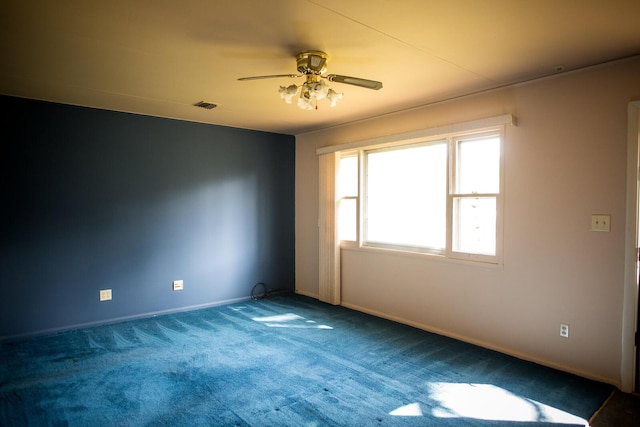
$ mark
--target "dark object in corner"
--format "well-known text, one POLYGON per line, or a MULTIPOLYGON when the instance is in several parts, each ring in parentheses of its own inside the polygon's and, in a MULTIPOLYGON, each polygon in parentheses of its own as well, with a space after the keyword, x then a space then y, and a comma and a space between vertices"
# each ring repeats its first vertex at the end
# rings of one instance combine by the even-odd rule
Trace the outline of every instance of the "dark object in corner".
POLYGON ((259 300, 269 298, 275 295, 290 293, 292 291, 289 289, 284 289, 272 290, 267 288, 266 284, 262 282, 257 282, 254 286, 251 291, 251 299, 255 300, 259 300))

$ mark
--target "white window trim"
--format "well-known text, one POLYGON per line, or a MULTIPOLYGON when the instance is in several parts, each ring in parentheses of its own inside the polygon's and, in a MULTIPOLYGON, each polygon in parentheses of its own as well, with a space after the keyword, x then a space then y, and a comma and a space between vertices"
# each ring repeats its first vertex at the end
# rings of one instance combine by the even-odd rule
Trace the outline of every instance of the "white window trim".
POLYGON ((369 139, 318 148, 315 154, 320 155, 340 151, 355 150, 365 148, 381 148, 385 146, 402 145, 427 139, 434 137, 452 134, 492 128, 504 125, 516 125, 516 118, 511 114, 504 115, 487 118, 454 124, 435 127, 398 134, 390 135, 369 139))
POLYGON ((494 134, 498 134, 500 138, 500 151, 501 155, 499 161, 499 183, 500 185, 498 193, 482 193, 470 195, 455 192, 457 175, 457 171, 451 171, 447 199, 447 242, 445 254, 447 258, 491 264, 502 265, 503 259, 503 218, 504 196, 504 152, 505 126, 501 125, 489 130, 481 130, 477 132, 463 132, 459 134, 451 135, 450 146, 451 153, 449 160, 449 169, 452 169, 453 160, 457 155, 457 141, 460 136, 466 137, 475 134, 479 136, 494 134), (496 197, 496 240, 495 255, 488 255, 476 254, 454 251, 453 248, 453 224, 449 223, 454 220, 453 211, 453 202, 456 197, 466 197, 464 196, 489 197, 496 197))
POLYGON ((362 160, 358 150, 346 150, 340 152, 337 156, 337 165, 340 165, 340 158, 354 157, 357 159, 358 167, 357 187, 358 191, 356 196, 344 196, 337 198, 336 204, 343 200, 347 200, 351 199, 356 201, 356 219, 355 223, 356 231, 356 240, 354 241, 349 240, 339 241, 340 247, 348 246, 353 247, 357 247, 358 243, 361 239, 360 232, 360 223, 361 213, 360 208, 361 198, 360 194, 361 190, 362 176, 362 160))
MULTIPOLYGON (((499 131, 501 138, 500 180, 500 193, 496 200, 497 204, 496 220, 497 224, 496 235, 496 252, 495 256, 462 253, 452 251, 451 239, 452 225, 452 214, 447 214, 447 242, 445 251, 441 253, 435 253, 427 251, 411 251, 405 247, 400 248, 363 245, 363 236, 361 212, 362 208, 362 199, 358 197, 357 241, 337 242, 340 248, 344 249, 383 253, 404 256, 418 257, 447 262, 460 263, 468 263, 472 265, 503 268, 503 228, 504 192, 504 149, 505 129, 506 125, 516 126, 516 118, 511 114, 504 115, 403 133, 318 148, 315 153, 320 156, 331 153, 361 151, 437 140, 443 138, 449 139, 457 134, 484 133, 491 131, 499 131)), ((363 165, 359 164, 359 186, 362 192, 362 181, 363 165)), ((449 189, 447 204, 453 203, 452 193, 449 189)), ((360 163, 363 157, 358 155, 360 163)), ((447 206, 449 212, 452 207, 447 206)))

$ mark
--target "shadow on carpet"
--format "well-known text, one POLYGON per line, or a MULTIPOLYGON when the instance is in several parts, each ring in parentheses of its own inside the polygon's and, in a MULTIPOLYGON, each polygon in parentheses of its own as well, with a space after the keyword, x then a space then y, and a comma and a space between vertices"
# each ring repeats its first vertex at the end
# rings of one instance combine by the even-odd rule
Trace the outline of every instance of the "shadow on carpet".
POLYGON ((518 426, 522 427, 583 426, 613 391, 613 387, 465 343, 341 307, 327 305, 306 297, 290 295, 150 318, 1 343, 0 352, 0 425, 15 426, 366 426, 518 426))

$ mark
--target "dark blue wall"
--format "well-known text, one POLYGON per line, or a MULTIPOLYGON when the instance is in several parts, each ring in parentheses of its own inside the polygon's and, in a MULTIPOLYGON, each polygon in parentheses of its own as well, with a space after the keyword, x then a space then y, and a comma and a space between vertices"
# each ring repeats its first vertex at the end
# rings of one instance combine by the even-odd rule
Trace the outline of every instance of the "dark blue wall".
POLYGON ((276 289, 294 287, 294 137, 283 135, 171 120, 0 96, 3 116, 0 158, 0 180, 2 217, 0 239, 0 338, 24 335, 218 303, 249 296, 254 283, 261 281, 276 289), (113 301, 99 302, 99 289, 113 289, 113 301), (175 279, 184 279, 184 291, 173 291, 171 284, 175 279))

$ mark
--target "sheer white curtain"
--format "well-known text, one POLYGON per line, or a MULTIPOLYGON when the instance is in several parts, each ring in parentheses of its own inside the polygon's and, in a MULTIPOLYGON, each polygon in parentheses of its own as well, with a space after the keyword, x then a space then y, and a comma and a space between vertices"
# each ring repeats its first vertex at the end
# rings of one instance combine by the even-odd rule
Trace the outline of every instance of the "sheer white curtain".
POLYGON ((339 305, 341 301, 340 268, 340 242, 338 237, 336 199, 336 177, 337 163, 339 159, 338 153, 332 152, 319 155, 319 300, 335 305, 339 305))

